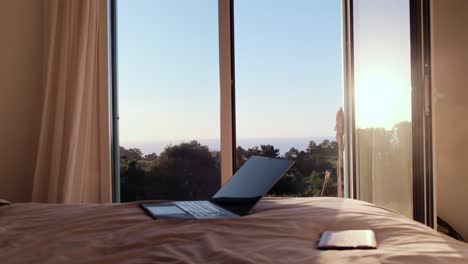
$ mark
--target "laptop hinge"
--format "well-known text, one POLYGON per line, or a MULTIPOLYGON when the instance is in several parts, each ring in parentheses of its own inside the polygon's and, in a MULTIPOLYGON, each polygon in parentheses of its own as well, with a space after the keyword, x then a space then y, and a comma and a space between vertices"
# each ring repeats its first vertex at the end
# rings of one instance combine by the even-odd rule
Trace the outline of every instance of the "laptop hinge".
POLYGON ((211 198, 210 201, 211 202, 233 213, 240 215, 246 215, 255 205, 261 198, 263 196, 256 196, 258 197, 247 198, 243 198, 223 197, 211 198))

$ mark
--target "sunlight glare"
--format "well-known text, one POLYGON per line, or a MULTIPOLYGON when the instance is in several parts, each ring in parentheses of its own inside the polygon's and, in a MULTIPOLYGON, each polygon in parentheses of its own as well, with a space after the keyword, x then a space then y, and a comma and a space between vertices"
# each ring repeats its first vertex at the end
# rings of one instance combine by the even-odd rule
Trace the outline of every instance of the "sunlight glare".
POLYGON ((357 78, 355 88, 356 124, 358 128, 381 128, 390 129, 396 124, 403 121, 411 121, 411 91, 406 80, 399 80, 398 75, 376 70, 372 70, 362 74, 357 78))

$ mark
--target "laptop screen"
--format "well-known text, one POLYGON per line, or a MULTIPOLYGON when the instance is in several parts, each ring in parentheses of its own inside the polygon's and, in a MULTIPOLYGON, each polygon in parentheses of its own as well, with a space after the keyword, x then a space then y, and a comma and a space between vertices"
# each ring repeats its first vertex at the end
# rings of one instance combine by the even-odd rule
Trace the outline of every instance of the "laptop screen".
POLYGON ((290 167, 294 164, 294 161, 255 156, 254 156, 247 160, 244 164, 223 186, 213 197, 214 199, 219 198, 251 198, 264 196, 290 167))

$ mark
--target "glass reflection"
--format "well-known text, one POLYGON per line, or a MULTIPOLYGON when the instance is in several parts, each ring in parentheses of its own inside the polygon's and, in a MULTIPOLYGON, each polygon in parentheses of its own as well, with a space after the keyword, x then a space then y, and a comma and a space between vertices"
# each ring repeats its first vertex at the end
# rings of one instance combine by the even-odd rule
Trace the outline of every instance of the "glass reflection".
POLYGON ((412 139, 411 116, 411 76, 410 41, 409 0, 386 1, 382 0, 355 0, 354 5, 355 71, 355 98, 357 150, 357 168, 359 193, 360 199, 378 204, 412 217, 412 139))

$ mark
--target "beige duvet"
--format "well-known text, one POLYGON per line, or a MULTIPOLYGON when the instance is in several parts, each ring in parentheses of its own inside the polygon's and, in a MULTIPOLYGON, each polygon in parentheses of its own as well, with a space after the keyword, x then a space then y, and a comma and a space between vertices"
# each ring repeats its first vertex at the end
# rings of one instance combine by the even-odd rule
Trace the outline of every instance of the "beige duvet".
POLYGON ((62 205, 29 203, 0 206, 0 263, 425 263, 468 263, 468 245, 439 234, 423 225, 387 210, 367 203, 347 199, 331 198, 266 198, 261 201, 248 216, 233 219, 201 220, 154 220, 145 214, 136 203, 95 205, 91 204, 62 205), (346 229, 371 229, 375 231, 378 244, 378 250, 319 251, 315 249, 315 243, 323 230, 342 230, 346 229))

